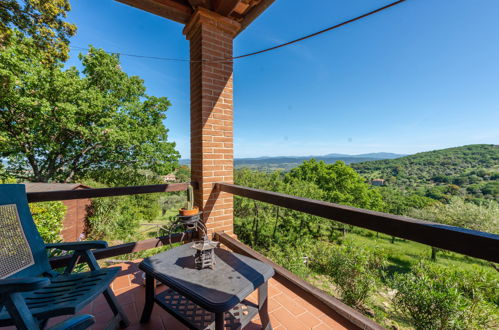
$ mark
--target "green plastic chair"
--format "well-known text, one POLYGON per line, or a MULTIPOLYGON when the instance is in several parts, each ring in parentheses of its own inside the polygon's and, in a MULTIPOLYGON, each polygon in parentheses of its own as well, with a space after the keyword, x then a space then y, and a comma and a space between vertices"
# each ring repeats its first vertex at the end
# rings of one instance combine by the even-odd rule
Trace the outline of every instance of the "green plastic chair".
POLYGON ((120 327, 127 327, 129 322, 109 286, 120 270, 119 267, 100 269, 91 249, 108 247, 105 241, 89 241, 48 244, 44 243, 34 223, 29 209, 24 185, 18 184, 0 184, 0 327, 14 325, 20 329, 43 329, 49 318, 64 315, 72 315, 77 313, 85 306, 95 299, 102 293, 105 297, 115 316, 120 322, 120 327), (61 275, 51 268, 47 254, 47 249, 55 248, 67 251, 74 251, 69 264, 61 275), (87 262, 91 271, 79 273, 72 273, 75 266, 82 257, 87 262))
POLYGON ((84 314, 85 315, 80 315, 72 317, 46 330, 84 330, 88 328, 90 326, 95 323, 95 319, 92 315, 84 314))

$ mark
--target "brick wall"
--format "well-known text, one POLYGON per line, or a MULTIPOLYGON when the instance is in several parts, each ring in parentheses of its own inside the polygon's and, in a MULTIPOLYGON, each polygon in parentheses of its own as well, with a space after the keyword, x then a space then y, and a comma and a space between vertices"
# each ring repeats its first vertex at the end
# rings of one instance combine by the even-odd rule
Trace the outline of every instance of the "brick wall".
POLYGON ((213 190, 213 184, 217 182, 233 183, 233 68, 232 61, 213 61, 214 59, 229 58, 233 56, 233 38, 240 28, 239 23, 204 9, 198 9, 184 29, 185 34, 190 43, 190 82, 191 104, 191 170, 192 180, 199 182, 199 189, 195 195, 196 204, 203 210, 203 217, 209 231, 223 231, 231 235, 233 234, 233 197, 229 194, 213 190))

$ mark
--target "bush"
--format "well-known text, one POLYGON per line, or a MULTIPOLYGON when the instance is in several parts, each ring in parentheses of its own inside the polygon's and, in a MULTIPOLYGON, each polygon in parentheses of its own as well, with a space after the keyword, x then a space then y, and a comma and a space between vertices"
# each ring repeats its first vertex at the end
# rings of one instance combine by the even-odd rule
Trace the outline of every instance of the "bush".
POLYGON ((45 243, 53 243, 63 241, 60 233, 63 227, 62 222, 64 218, 66 210, 66 206, 61 202, 58 201, 54 202, 46 202, 34 203, 29 205, 34 221, 41 236, 45 243))
POLYGON ((386 263, 386 257, 383 252, 370 250, 353 246, 348 243, 344 245, 331 245, 327 248, 316 246, 313 256, 313 264, 319 271, 330 275, 338 287, 343 301, 347 304, 351 306, 361 307, 376 287, 377 280, 386 263))
POLYGON ((290 244, 282 245, 273 245, 266 254, 268 257, 278 264, 297 275, 305 279, 309 273, 308 262, 310 254, 310 244, 305 240, 299 242, 299 245, 295 246, 290 244))
POLYGON ((404 316, 409 319, 416 329, 475 329, 492 327, 494 311, 494 306, 486 299, 497 299, 497 281, 492 284, 490 278, 479 272, 474 273, 454 271, 443 267, 421 262, 413 268, 412 273, 395 275, 392 285, 397 291, 393 299, 394 307, 404 316))
POLYGON ((89 229, 89 237, 93 239, 118 240, 124 240, 135 239, 138 227, 140 222, 145 222, 156 218, 160 213, 161 209, 159 203, 154 197, 142 195, 132 196, 97 198, 92 200, 91 211, 88 217, 89 229))
MULTIPOLYGON (((160 194, 142 194, 135 195, 99 198, 93 198, 91 208, 87 218, 89 229, 89 233, 88 237, 91 239, 117 240, 124 241, 137 239, 137 231, 140 222, 150 221, 157 218, 161 213, 160 194)), ((90 187, 97 188, 129 185, 127 186, 155 184, 161 183, 154 177, 149 178, 145 175, 135 175, 122 171, 102 173, 101 180, 106 182, 97 182, 90 179, 83 182, 90 187)))

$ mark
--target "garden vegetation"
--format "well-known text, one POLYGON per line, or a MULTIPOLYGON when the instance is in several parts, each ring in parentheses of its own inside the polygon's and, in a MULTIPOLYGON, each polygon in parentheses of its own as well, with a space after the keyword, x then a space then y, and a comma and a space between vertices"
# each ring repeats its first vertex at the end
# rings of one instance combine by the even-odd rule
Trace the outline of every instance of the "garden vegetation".
MULTIPOLYGON (((295 211, 236 196, 234 203, 236 230, 239 239, 296 274, 336 296, 387 327, 425 329, 488 329, 498 326, 499 300, 498 272, 492 264, 472 258, 347 225, 295 211)), ((460 196, 453 196, 446 200, 429 198, 422 190, 402 189, 395 185, 373 187, 355 170, 341 162, 330 164, 310 160, 286 173, 278 172, 265 173, 245 169, 235 170, 235 183, 240 185, 374 210, 415 217, 436 222, 495 233, 499 232, 499 204, 492 199, 473 201, 460 196)))

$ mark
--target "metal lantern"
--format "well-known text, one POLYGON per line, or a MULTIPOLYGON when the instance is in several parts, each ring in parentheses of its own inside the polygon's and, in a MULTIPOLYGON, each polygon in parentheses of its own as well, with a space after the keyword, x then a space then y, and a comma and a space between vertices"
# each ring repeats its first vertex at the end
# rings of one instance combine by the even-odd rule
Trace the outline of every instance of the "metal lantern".
POLYGON ((193 242, 192 248, 196 251, 194 256, 195 260, 195 265, 197 269, 203 269, 207 268, 214 269, 215 261, 215 254, 214 249, 217 247, 218 243, 209 239, 206 226, 203 222, 201 217, 202 212, 191 216, 177 216, 177 220, 170 226, 168 233, 171 246, 171 234, 181 226, 184 230, 193 231, 197 231, 201 239, 193 242))
POLYGON ((195 241, 191 248, 196 249, 195 258, 195 262, 196 268, 200 270, 207 268, 214 269, 215 261, 215 249, 217 246, 217 242, 209 240, 207 236, 203 234, 203 240, 195 241))

